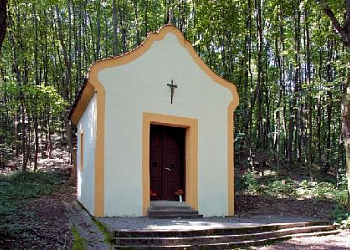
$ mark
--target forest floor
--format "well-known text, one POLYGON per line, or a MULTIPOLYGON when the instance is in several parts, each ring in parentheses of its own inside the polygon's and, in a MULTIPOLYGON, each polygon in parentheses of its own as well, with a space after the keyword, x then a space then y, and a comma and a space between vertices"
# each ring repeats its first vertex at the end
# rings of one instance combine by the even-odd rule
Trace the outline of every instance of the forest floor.
MULTIPOLYGON (((50 250, 57 249, 72 249, 74 240, 71 229, 72 225, 67 215, 67 210, 63 203, 71 204, 75 201, 74 189, 67 192, 57 192, 51 195, 41 197, 36 199, 32 199, 24 206, 18 209, 10 220, 4 220, 0 217, 0 224, 6 223, 12 227, 12 231, 9 236, 0 231, 0 249, 8 250, 19 249, 45 249, 50 250)), ((279 200, 250 197, 245 196, 238 199, 249 200, 248 204, 255 202, 254 209, 249 205, 250 208, 244 212, 237 213, 241 216, 247 216, 259 214, 277 214, 286 216, 291 215, 297 215, 310 216, 310 211, 321 210, 326 214, 331 213, 331 204, 326 203, 294 203, 289 200, 279 200)), ((350 231, 343 231, 341 234, 318 237, 313 237, 293 239, 285 242, 281 242, 267 246, 254 247, 250 249, 268 250, 298 249, 350 249, 350 231)), ((328 216, 311 216, 324 219, 329 219, 328 216)), ((237 206, 243 203, 240 200, 237 206)), ((321 215, 321 212, 316 214, 321 215)))
MULTIPOLYGON (((71 189, 64 189, 63 191, 59 190, 47 195, 43 195, 38 198, 26 197, 20 197, 19 200, 15 200, 10 196, 11 202, 4 201, 6 198, 1 191, 0 210, 0 249, 12 250, 17 249, 72 249, 73 243, 73 237, 71 231, 71 225, 68 219, 64 206, 63 201, 69 203, 75 201, 75 195, 71 189)), ((5 181, 0 184, 4 185, 5 181)))
POLYGON ((11 162, 10 167, 0 168, 0 249, 8 250, 23 249, 72 249, 74 240, 71 230, 72 226, 68 219, 64 204, 64 202, 71 203, 76 200, 75 188, 64 184, 68 179, 70 174, 69 155, 66 151, 57 149, 52 152, 52 159, 39 159, 39 170, 36 174, 30 171, 23 173, 19 171, 20 159, 16 161, 11 162))
POLYGON ((326 200, 310 199, 281 198, 271 197, 267 197, 255 195, 238 195, 235 200, 236 214, 241 216, 262 215, 262 214, 267 215, 296 216, 308 217, 328 221, 332 221, 332 212, 336 205, 334 202, 326 200))
MULTIPOLYGON (((77 240, 76 231, 71 221, 67 205, 75 208, 75 187, 69 187, 64 184, 70 173, 66 168, 68 159, 57 152, 55 160, 41 160, 41 173, 11 174, 11 170, 7 169, 0 170, 0 249, 6 250, 23 249, 45 249, 49 250, 62 249, 78 249, 73 247, 77 240)), ((332 211, 336 206, 335 202, 327 199, 272 197, 273 196, 240 194, 236 196, 236 214, 243 217, 248 217, 254 215, 264 215, 303 216, 325 220, 332 221, 332 211)), ((350 249, 350 232, 344 230, 341 234, 319 237, 300 238, 274 244, 269 246, 254 247, 250 249, 266 250, 295 249, 350 249)))

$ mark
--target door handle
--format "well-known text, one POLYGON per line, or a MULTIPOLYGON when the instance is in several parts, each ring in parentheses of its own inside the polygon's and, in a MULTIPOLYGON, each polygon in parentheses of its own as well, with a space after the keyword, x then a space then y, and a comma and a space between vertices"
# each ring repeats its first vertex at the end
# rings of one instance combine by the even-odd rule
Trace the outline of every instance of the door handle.
POLYGON ((169 171, 170 173, 171 169, 166 167, 165 170, 169 171))

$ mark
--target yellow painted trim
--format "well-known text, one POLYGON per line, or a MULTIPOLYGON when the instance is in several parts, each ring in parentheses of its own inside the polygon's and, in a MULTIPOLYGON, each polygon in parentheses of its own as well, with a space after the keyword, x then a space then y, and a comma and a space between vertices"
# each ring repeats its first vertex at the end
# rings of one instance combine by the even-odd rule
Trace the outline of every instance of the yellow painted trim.
MULTIPOLYGON (((131 62, 144 54, 152 45, 156 41, 162 40, 166 34, 171 33, 177 37, 180 44, 188 51, 192 58, 205 73, 218 84, 230 90, 232 94, 232 100, 228 107, 228 164, 227 168, 228 178, 228 215, 234 215, 234 140, 233 136, 234 126, 233 113, 239 102, 239 98, 237 90, 234 84, 227 81, 219 76, 206 65, 197 54, 193 47, 184 37, 182 33, 178 29, 171 25, 166 25, 160 29, 157 33, 151 33, 141 45, 132 51, 117 57, 110 58, 95 62, 90 68, 88 76, 88 84, 92 85, 94 90, 97 94, 97 113, 95 159, 95 216, 104 216, 104 147, 105 125, 105 91, 101 83, 98 79, 98 73, 104 69, 123 65, 131 62)), ((72 122, 76 124, 79 120, 89 101, 80 100, 75 110, 72 115, 72 122)), ((83 91, 81 99, 90 97, 91 91, 87 89, 83 91)))
POLYGON ((150 169, 149 165, 150 157, 150 128, 151 124, 161 125, 175 127, 181 127, 186 129, 185 148, 186 152, 185 163, 185 181, 186 203, 197 210, 198 210, 198 123, 197 119, 165 115, 150 113, 143 113, 142 151, 142 172, 143 206, 143 215, 147 215, 147 210, 150 204, 150 169))
POLYGON ((94 91, 95 89, 93 85, 89 83, 87 83, 87 85, 84 90, 71 117, 71 121, 75 124, 77 124, 86 108, 90 100, 94 94, 94 91))

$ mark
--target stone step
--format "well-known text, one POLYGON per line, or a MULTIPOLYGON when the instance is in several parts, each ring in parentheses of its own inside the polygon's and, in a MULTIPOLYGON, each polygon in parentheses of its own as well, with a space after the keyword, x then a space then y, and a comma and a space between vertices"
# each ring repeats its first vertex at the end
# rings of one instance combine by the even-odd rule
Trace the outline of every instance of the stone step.
POLYGON ((185 218, 202 218, 203 216, 197 213, 199 212, 195 210, 184 202, 168 201, 152 201, 150 206, 148 210, 148 216, 151 218, 164 219, 185 218))
POLYGON ((316 232, 306 233, 302 233, 294 235, 293 234, 293 238, 311 237, 317 237, 331 235, 339 234, 342 230, 336 229, 332 229, 334 230, 326 231, 316 232))
POLYGON ((293 223, 271 224, 263 225, 259 226, 237 227, 218 228, 202 229, 196 230, 192 229, 186 230, 187 229, 181 230, 136 230, 122 229, 114 231, 113 237, 175 237, 173 236, 182 237, 204 236, 217 235, 228 235, 247 234, 263 232, 270 231, 274 231, 282 229, 295 228, 327 225, 327 222, 317 221, 313 221, 311 222, 299 222, 293 223))
POLYGON ((288 235, 257 240, 250 240, 238 242, 215 243, 211 244, 191 245, 187 245, 185 244, 169 246, 163 245, 139 245, 129 246, 117 245, 112 248, 115 249, 143 249, 141 250, 148 249, 150 250, 155 249, 170 249, 177 250, 184 249, 188 250, 195 249, 209 249, 207 250, 216 249, 234 249, 243 247, 247 247, 270 244, 275 242, 288 240, 297 237, 304 237, 321 236, 335 234, 337 234, 341 231, 337 230, 326 232, 322 232, 306 234, 301 234, 304 236, 294 235, 288 235))
POLYGON ((159 210, 149 209, 148 212, 148 214, 155 214, 155 213, 159 214, 176 213, 191 214, 195 214, 199 212, 195 210, 185 210, 173 209, 163 210, 159 210))
POLYGON ((195 210, 192 207, 188 206, 150 206, 149 210, 159 211, 160 209, 160 211, 169 210, 175 210, 188 211, 195 210))
POLYGON ((330 232, 334 230, 334 226, 329 225, 327 226, 315 226, 295 228, 290 228, 282 229, 275 231, 268 231, 264 232, 247 234, 225 235, 196 236, 188 237, 180 237, 176 236, 172 237, 119 237, 115 239, 115 244, 121 246, 139 246, 143 245, 162 246, 177 246, 181 245, 196 246, 219 244, 224 244, 229 243, 251 241, 264 240, 274 238, 282 237, 290 235, 301 235, 311 233, 317 234, 318 233, 323 233, 330 232))
POLYGON ((193 208, 185 203, 186 202, 168 201, 152 201, 149 209, 156 210, 193 210, 193 208))
POLYGON ((152 214, 152 216, 149 216, 149 217, 157 219, 179 219, 177 218, 189 219, 202 218, 203 216, 203 215, 196 213, 192 214, 180 213, 169 213, 167 214, 152 214))
POLYGON ((266 237, 268 238, 246 240, 229 242, 219 242, 206 244, 204 243, 194 245, 192 244, 188 244, 184 243, 175 245, 154 245, 150 244, 136 245, 115 245, 113 249, 173 249, 228 249, 240 247, 244 247, 260 245, 268 244, 273 243, 277 241, 281 241, 290 239, 296 237, 309 237, 329 235, 334 234, 338 234, 341 230, 330 230, 332 231, 320 232, 305 233, 295 234, 289 234, 272 237, 266 237))
POLYGON ((192 210, 148 210, 148 216, 151 218, 175 218, 179 217, 184 218, 199 218, 203 217, 200 215, 199 217, 198 211, 192 210))

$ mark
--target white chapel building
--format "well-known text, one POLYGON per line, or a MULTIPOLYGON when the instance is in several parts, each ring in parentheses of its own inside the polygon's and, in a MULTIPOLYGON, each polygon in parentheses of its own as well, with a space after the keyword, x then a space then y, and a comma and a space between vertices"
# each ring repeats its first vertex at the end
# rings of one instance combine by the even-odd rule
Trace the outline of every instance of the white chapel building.
POLYGON ((179 201, 179 191, 184 202, 205 216, 234 215, 234 112, 239 100, 235 85, 219 77, 202 61, 193 48, 178 29, 170 25, 165 25, 157 33, 151 33, 141 45, 129 53, 95 62, 90 68, 87 79, 82 88, 70 113, 70 119, 77 127, 77 194, 79 202, 94 216, 147 216, 147 210, 153 200, 162 200, 179 201))

